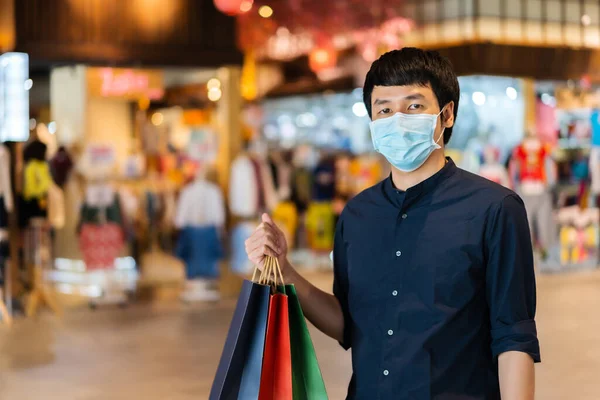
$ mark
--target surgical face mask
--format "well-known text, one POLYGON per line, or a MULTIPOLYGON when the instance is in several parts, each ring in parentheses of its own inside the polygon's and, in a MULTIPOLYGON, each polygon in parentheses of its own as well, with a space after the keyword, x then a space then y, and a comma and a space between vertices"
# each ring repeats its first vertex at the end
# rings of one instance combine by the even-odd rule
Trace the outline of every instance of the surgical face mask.
POLYGON ((375 120, 370 123, 370 129, 373 143, 375 150, 385 156, 388 161, 396 168, 405 172, 411 172, 422 166, 432 153, 441 147, 438 143, 443 136, 444 128, 436 140, 434 137, 438 116, 443 112, 444 108, 437 114, 411 114, 397 113, 391 117, 375 120))

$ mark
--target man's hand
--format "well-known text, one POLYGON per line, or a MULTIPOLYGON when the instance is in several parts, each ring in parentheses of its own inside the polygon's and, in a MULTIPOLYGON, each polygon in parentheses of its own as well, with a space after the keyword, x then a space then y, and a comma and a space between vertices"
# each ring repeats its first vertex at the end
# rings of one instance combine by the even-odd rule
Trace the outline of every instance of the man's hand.
POLYGON ((317 288, 300 275, 287 260, 288 248, 284 233, 279 229, 267 214, 263 214, 261 223, 245 244, 248 258, 262 270, 266 256, 275 257, 279 260, 282 273, 286 284, 294 284, 299 299, 305 315, 316 327, 327 335, 339 341, 343 341, 344 318, 339 301, 332 295, 317 288))
POLYGON ((288 248, 286 239, 284 234, 276 225, 268 214, 262 214, 262 222, 248 240, 245 241, 246 252, 250 261, 262 269, 266 257, 270 256, 278 259, 282 269, 282 273, 286 269, 288 248))
POLYGON ((498 358, 499 378, 502 400, 534 400, 535 386, 535 377, 534 362, 530 355, 522 352, 514 351, 510 351, 501 354, 498 358))

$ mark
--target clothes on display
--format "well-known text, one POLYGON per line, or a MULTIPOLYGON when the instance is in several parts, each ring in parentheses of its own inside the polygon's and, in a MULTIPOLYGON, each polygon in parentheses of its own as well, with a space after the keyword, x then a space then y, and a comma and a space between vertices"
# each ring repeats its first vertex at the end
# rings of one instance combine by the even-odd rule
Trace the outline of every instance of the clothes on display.
POLYGON ((49 162, 50 166, 50 170, 52 177, 54 181, 59 187, 63 187, 66 183, 69 177, 70 172, 73 168, 74 164, 70 155, 64 146, 61 146, 56 153, 49 162))
POLYGON ((335 162, 333 157, 324 157, 318 164, 314 172, 313 200, 318 201, 332 201, 335 195, 335 185, 336 181, 335 172, 335 162))
POLYGON ((186 266, 186 276, 188 280, 200 278, 207 279, 216 279, 219 275, 219 262, 223 256, 223 250, 219 236, 219 232, 216 226, 187 226, 181 231, 175 252, 177 256, 185 262, 186 266))
POLYGON ((306 211, 312 199, 312 187, 314 178, 311 170, 304 167, 295 168, 292 174, 292 191, 291 198, 296 207, 297 211, 301 214, 306 211))
POLYGON ((527 138, 514 150, 511 165, 511 174, 514 180, 520 184, 520 189, 523 193, 530 194, 539 194, 545 191, 549 182, 548 169, 548 161, 550 153, 547 147, 538 138, 527 138))
POLYGON ((257 216, 262 212, 272 210, 277 203, 277 195, 275 188, 271 171, 267 163, 257 157, 244 153, 236 158, 231 167, 229 190, 229 207, 232 214, 237 217, 242 218, 253 218, 257 216))
POLYGON ((599 256, 598 247, 600 243, 598 222, 600 217, 600 210, 597 208, 582 208, 578 206, 562 207, 558 212, 558 221, 560 226, 559 235, 560 261, 561 265, 566 266, 572 266, 584 264, 589 264, 595 266, 599 256))
POLYGON ((121 172, 121 176, 130 179, 139 178, 145 175, 146 169, 146 159, 143 154, 129 154, 123 164, 121 172))
POLYGON ((298 215, 295 204, 291 202, 282 202, 274 209, 272 217, 274 221, 284 233, 288 246, 291 247, 295 241, 296 232, 298 225, 298 215))
POLYGON ((200 177, 183 189, 177 204, 174 225, 181 230, 176 248, 176 255, 186 263, 186 275, 188 280, 200 278, 205 279, 216 279, 219 274, 218 262, 224 256, 219 234, 225 222, 225 208, 223 196, 220 188, 215 184, 200 177))
POLYGON ((200 179, 190 184, 183 189, 177 203, 174 224, 176 228, 181 229, 190 226, 194 227, 205 226, 210 226, 223 227, 225 222, 225 204, 221 189, 216 184, 200 179))
POLYGON ((118 194, 111 185, 103 183, 88 184, 86 190, 85 201, 81 208, 79 228, 79 244, 87 270, 91 270, 113 268, 115 260, 122 250, 125 242, 124 227, 125 223, 122 213, 118 194))
POLYGON ((279 201, 286 201, 290 199, 291 195, 291 187, 292 169, 290 163, 292 158, 286 153, 274 152, 269 159, 269 164, 275 188, 279 201))
POLYGON ((309 247, 313 250, 327 252, 333 248, 333 242, 335 226, 335 217, 332 204, 327 202, 319 203, 315 202, 310 205, 306 217, 306 225, 309 247))
POLYGON ((382 159, 375 154, 366 154, 355 158, 350 164, 350 168, 354 184, 353 193, 355 195, 373 186, 383 179, 385 173, 382 164, 382 159))
POLYGON ((26 163, 24 171, 24 181, 23 196, 26 201, 34 199, 42 200, 46 197, 52 181, 49 166, 47 162, 33 159, 26 163))
POLYGON ((524 202, 527 213, 531 234, 534 242, 545 256, 555 242, 556 235, 555 231, 556 227, 553 217, 553 210, 552 197, 550 191, 551 184, 555 181, 554 170, 548 147, 536 137, 531 136, 524 139, 522 143, 514 149, 509 166, 514 186, 524 202))
POLYGON ((497 148, 489 146, 484 149, 484 155, 483 159, 484 161, 479 170, 479 175, 487 179, 506 187, 510 187, 510 180, 507 169, 499 162, 499 152, 497 148))
POLYGON ((521 197, 525 205, 526 210, 531 233, 537 240, 538 247, 546 251, 553 247, 555 236, 555 225, 552 214, 553 210, 551 193, 546 192, 538 194, 528 194, 522 193, 521 197))
POLYGON ((122 227, 115 223, 107 222, 102 224, 88 223, 84 223, 81 228, 80 235, 80 246, 87 271, 114 268, 116 259, 122 250, 124 243, 124 236, 122 227))

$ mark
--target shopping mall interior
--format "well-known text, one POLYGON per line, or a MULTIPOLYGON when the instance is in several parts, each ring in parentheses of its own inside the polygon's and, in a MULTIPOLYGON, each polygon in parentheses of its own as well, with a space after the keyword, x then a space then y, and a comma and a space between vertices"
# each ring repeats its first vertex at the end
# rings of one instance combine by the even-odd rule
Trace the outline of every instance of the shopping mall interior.
MULTIPOLYGON (((446 154, 461 168, 515 191, 523 198, 531 231, 537 286, 537 329, 543 362, 536 364, 536 400, 597 400, 600 396, 600 317, 600 42, 600 1, 594 0, 370 0, 368 4, 357 0, 0 0, 0 399, 54 400, 209 399, 244 398, 213 395, 232 336, 249 282, 258 282, 244 245, 267 212, 286 236, 289 260, 314 286, 332 292, 334 234, 345 205, 356 195, 390 176, 390 164, 372 146, 369 112, 363 101, 363 84, 372 62, 388 51, 410 46, 437 51, 451 61, 460 85, 460 106, 446 154)), ((329 399, 345 399, 352 370, 351 353, 301 318, 308 329, 329 399)))

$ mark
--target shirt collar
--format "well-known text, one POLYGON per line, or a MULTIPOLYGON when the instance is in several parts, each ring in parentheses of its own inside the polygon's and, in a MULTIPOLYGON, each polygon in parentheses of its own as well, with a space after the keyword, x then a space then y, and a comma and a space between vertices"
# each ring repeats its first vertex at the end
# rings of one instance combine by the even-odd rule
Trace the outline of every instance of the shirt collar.
POLYGON ((384 182, 384 191, 387 197, 395 204, 401 206, 405 205, 410 202, 413 202, 419 198, 424 194, 430 193, 433 189, 446 179, 454 174, 458 168, 450 157, 446 157, 446 162, 443 168, 430 177, 416 185, 407 189, 406 191, 403 191, 396 189, 393 182, 391 172, 388 178, 384 182))

